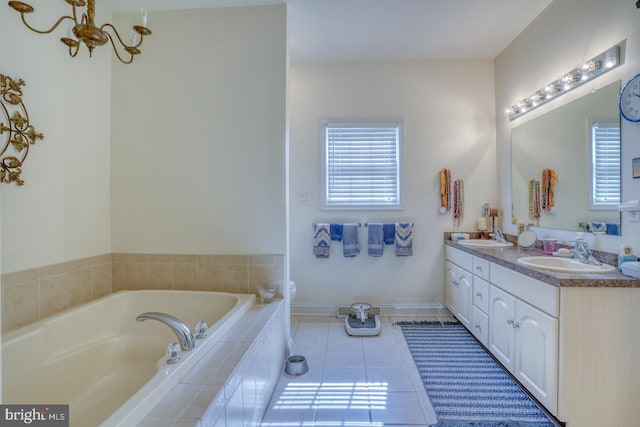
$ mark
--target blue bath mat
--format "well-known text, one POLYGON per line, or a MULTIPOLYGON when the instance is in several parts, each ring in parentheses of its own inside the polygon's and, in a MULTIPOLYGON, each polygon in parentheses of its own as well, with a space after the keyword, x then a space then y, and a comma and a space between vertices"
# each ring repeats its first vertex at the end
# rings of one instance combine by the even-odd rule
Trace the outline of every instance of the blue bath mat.
POLYGON ((520 387, 487 353, 461 324, 456 322, 399 322, 404 335, 423 382, 428 396, 438 417, 437 427, 557 427, 556 423, 550 420, 538 406, 520 387))

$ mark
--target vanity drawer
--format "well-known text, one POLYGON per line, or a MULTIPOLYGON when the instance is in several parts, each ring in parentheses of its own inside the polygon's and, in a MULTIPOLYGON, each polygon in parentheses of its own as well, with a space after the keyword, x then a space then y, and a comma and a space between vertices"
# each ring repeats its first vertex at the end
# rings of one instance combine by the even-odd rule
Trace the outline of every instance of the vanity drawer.
POLYGON ((511 294, 556 318, 559 318, 559 288, 519 273, 496 264, 493 264, 490 273, 490 282, 505 291, 511 294))
POLYGON ((476 276, 473 279, 473 305, 479 308, 483 312, 488 314, 489 310, 489 283, 486 281, 476 276))
POLYGON ((472 332, 485 347, 489 346, 488 345, 489 326, 488 315, 482 312, 475 306, 473 308, 471 325, 470 326, 472 332))
POLYGON ((449 246, 445 246, 446 256, 447 260, 470 272, 472 271, 473 261, 473 255, 460 250, 449 246))
POLYGON ((472 273, 475 275, 480 277, 486 280, 489 280, 490 274, 489 275, 490 269, 490 262, 484 259, 474 256, 473 259, 473 269, 472 273))

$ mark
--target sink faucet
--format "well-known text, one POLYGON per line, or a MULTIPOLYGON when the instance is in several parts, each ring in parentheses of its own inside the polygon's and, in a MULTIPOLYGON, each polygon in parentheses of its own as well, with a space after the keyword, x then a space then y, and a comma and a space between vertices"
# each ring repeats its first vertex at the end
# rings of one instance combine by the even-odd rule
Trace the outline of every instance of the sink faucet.
POLYGON ((602 265, 602 263, 594 257, 590 248, 587 242, 580 238, 575 240, 574 245, 573 254, 574 252, 574 258, 578 259, 581 262, 587 264, 602 265))
POLYGON ((503 243, 507 243, 507 241, 504 236, 500 228, 496 227, 494 229, 494 237, 497 242, 503 243))
POLYGON ((176 335, 180 344, 182 351, 192 351, 195 347, 195 339, 189 327, 184 322, 177 318, 168 314, 159 312, 146 312, 137 316, 136 321, 144 321, 150 319, 160 321, 169 327, 176 335))

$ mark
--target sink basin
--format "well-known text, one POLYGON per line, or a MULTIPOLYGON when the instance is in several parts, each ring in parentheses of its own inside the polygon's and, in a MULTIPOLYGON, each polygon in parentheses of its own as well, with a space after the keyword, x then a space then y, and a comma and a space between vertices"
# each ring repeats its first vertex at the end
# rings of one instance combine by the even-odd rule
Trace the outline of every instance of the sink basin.
POLYGON ((566 273, 610 273, 616 271, 616 267, 607 264, 597 265, 583 263, 578 260, 571 258, 566 258, 547 256, 531 256, 517 259, 518 263, 526 266, 545 270, 566 273))
POLYGON ((508 242, 502 243, 494 240, 476 239, 469 239, 465 240, 458 240, 457 242, 463 245, 472 247, 487 248, 494 248, 509 247, 513 244, 508 242))

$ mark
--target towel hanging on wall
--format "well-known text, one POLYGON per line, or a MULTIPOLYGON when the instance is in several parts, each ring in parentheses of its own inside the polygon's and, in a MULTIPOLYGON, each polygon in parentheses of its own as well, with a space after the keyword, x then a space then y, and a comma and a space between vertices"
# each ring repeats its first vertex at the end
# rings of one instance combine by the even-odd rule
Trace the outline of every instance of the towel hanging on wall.
POLYGON ((454 181, 453 204, 453 215, 454 225, 457 231, 462 223, 464 214, 464 183, 462 179, 458 179, 454 181))
POLYGON ((329 224, 322 223, 318 223, 313 226, 314 233, 313 248, 313 254, 318 258, 328 258, 330 251, 330 239, 329 224))
POLYGON ((413 228, 413 223, 408 222, 395 223, 396 235, 395 233, 396 252, 395 250, 397 256, 413 256, 412 248, 412 244, 413 238, 412 234, 413 228))
POLYGON ((382 223, 369 223, 367 229, 368 227, 368 256, 379 257, 383 255, 384 238, 383 225, 382 223))
POLYGON ((450 211, 452 203, 451 198, 451 171, 448 169, 441 169, 439 174, 440 182, 440 213, 443 214, 447 213, 450 211))
POLYGON ((529 182, 529 219, 535 221, 538 227, 541 214, 540 195, 540 182, 532 178, 529 182))
POLYGON ((357 256, 360 252, 359 241, 358 237, 359 229, 359 224, 355 223, 344 223, 343 226, 343 255, 346 257, 353 257, 357 256))

